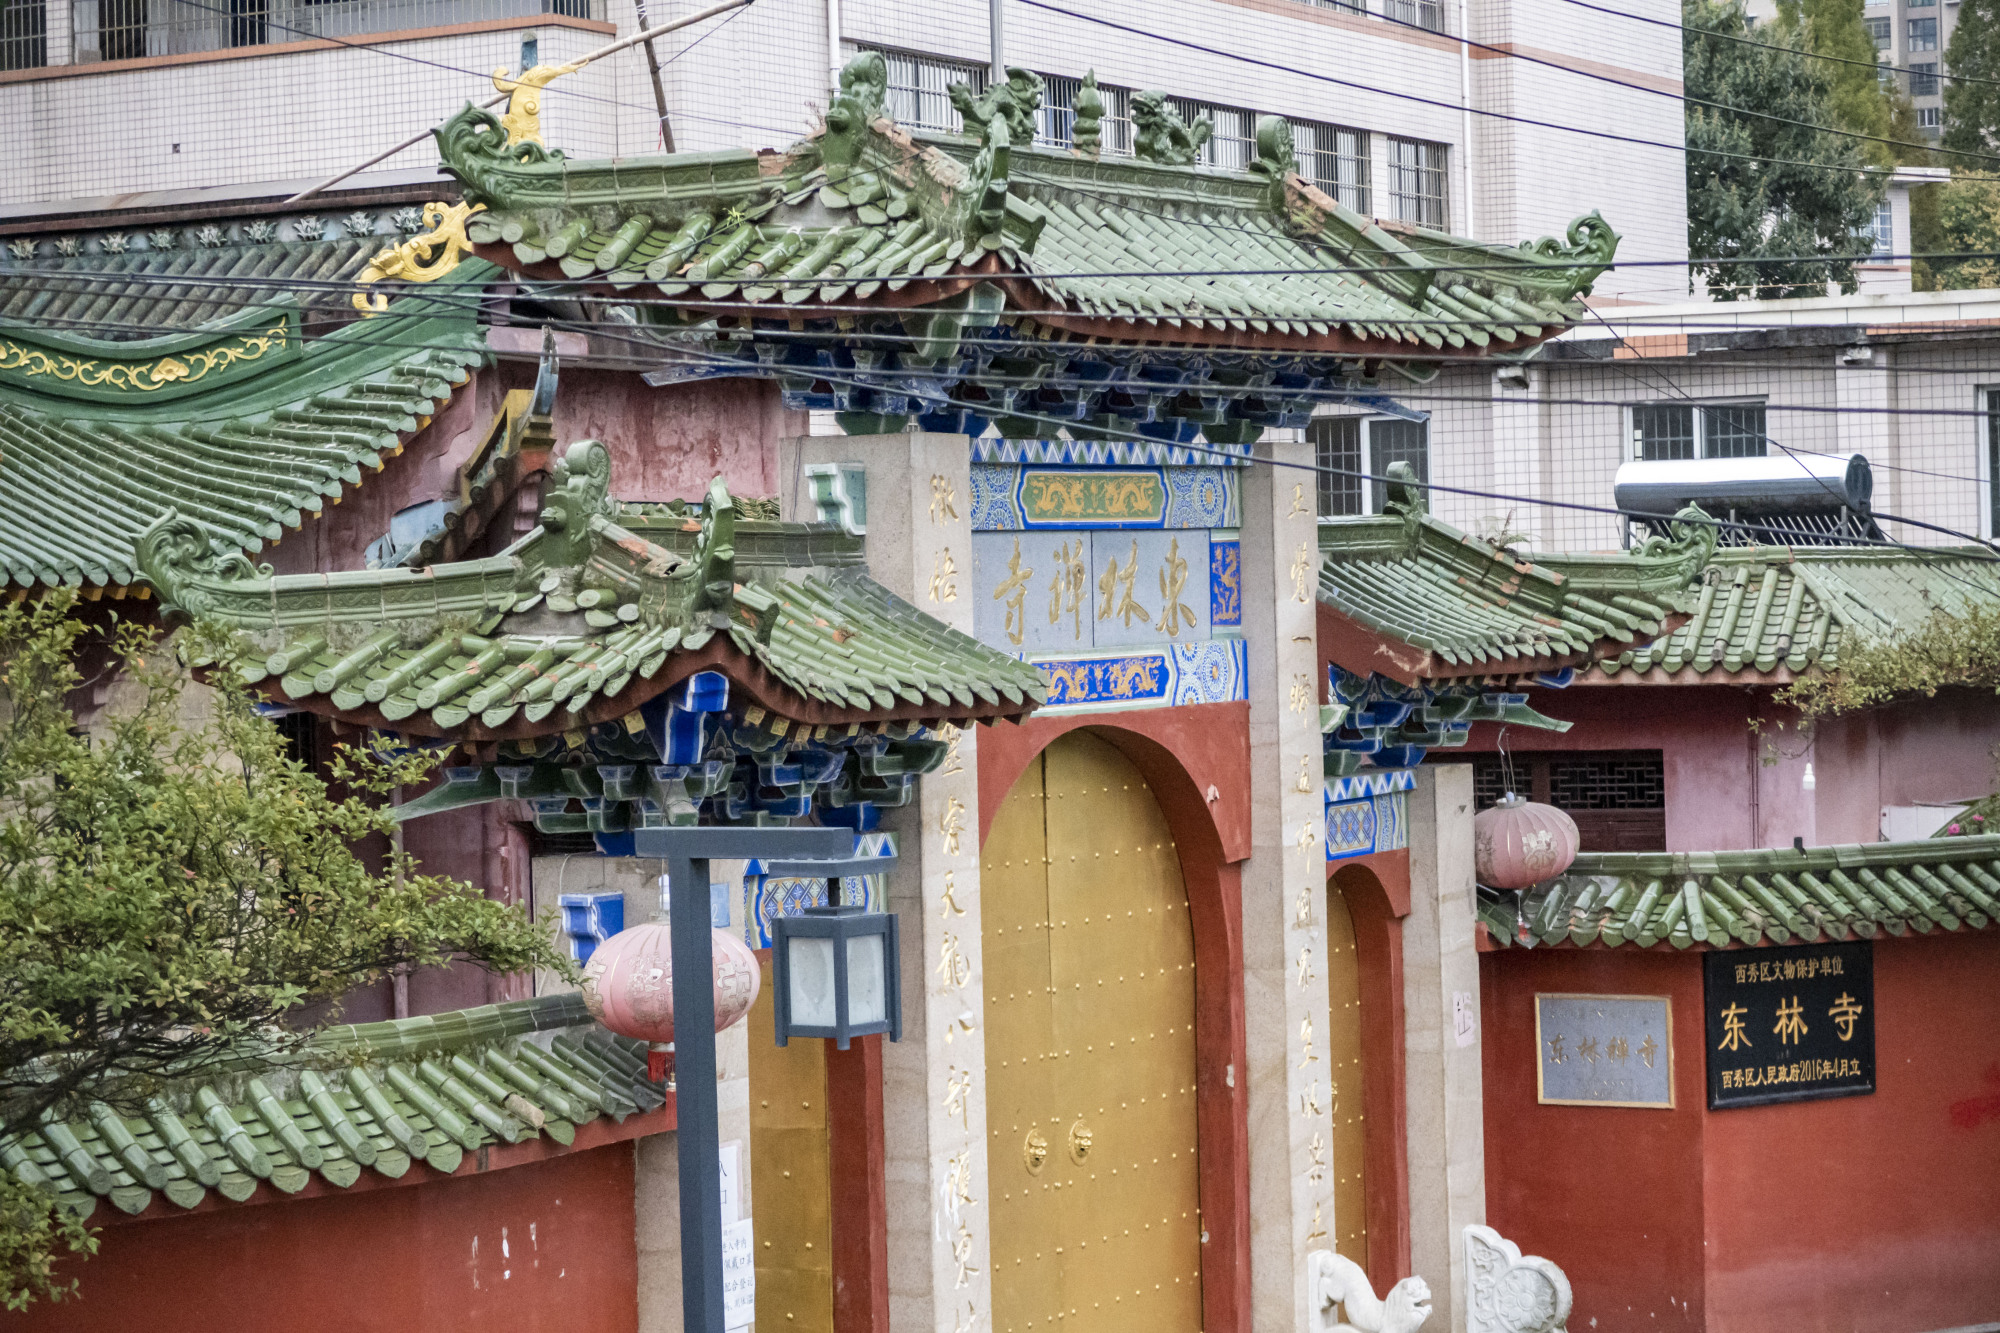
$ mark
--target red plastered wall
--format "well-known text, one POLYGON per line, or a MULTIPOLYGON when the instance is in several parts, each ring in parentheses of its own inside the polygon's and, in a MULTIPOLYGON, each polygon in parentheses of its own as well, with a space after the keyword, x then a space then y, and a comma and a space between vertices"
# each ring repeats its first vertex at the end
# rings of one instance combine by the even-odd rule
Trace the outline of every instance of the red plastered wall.
POLYGON ((237 1205, 104 1227, 99 1255, 73 1269, 81 1284, 78 1298, 7 1317, 9 1328, 42 1331, 201 1333, 479 1331, 577 1329, 615 1333, 637 1328, 632 1144, 622 1142, 501 1170, 393 1188, 237 1205))
POLYGON ((1487 1223, 1529 1252, 1561 1265, 1575 1292, 1569 1328, 1597 1333, 1693 1333, 1704 1328, 1704 1090, 1699 957, 1613 951, 1509 950, 1481 956, 1487 1223), (1674 1110, 1538 1105, 1534 995, 1539 992, 1669 995, 1673 997, 1674 1110))
POLYGON ((1499 950, 1482 956, 1488 1222, 1515 1242, 1562 1265, 1576 1290, 1572 1330, 1703 1329, 1713 1333, 1922 1333, 2000 1320, 2000 932, 1989 930, 1876 941, 1877 1091, 1872 1095, 1713 1112, 1706 1111, 1700 955, 1624 950, 1499 950), (1533 997, 1537 991, 1669 995, 1674 998, 1675 1110, 1538 1106, 1533 997))

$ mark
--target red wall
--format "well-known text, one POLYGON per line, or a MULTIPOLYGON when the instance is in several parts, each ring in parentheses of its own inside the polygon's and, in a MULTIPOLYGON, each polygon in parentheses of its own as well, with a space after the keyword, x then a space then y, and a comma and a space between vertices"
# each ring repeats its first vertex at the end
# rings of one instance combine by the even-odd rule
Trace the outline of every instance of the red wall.
MULTIPOLYGON (((1699 851, 1791 846, 1794 837, 1812 846, 1879 841, 1881 807, 1976 797, 1993 789, 2000 714, 1991 695, 1963 690, 1822 723, 1811 740, 1772 724, 1792 716, 1770 702, 1771 690, 1725 685, 1576 685, 1562 691, 1535 690, 1530 704, 1544 714, 1574 723, 1567 734, 1508 727, 1505 742, 1511 751, 1661 749, 1666 789, 1666 850, 1699 851), (1802 783, 1807 762, 1814 765, 1816 785, 1809 793, 1802 783), (1752 717, 1765 719, 1761 733, 1749 730, 1752 717)), ((1481 724, 1464 751, 1435 753, 1433 762, 1466 762, 1475 754, 1494 752, 1501 728, 1481 724)))
POLYGON ((1562 1265, 1577 1291, 1570 1327, 1604 1331, 1705 1328, 1713 1333, 1920 1333, 2000 1318, 2000 933, 1989 930, 1876 942, 1877 1090, 1873 1095, 1709 1113, 1705 1108, 1700 956, 1695 953, 1583 950, 1496 951, 1482 957, 1488 1217, 1504 1235, 1562 1265), (1533 996, 1537 990, 1673 995, 1676 1109, 1665 1111, 1536 1105, 1533 996))
POLYGON ((1600 1333, 1653 1330, 1663 1333, 1703 1329, 1704 1101, 1700 961, 1696 956, 1633 951, 1509 950, 1481 957, 1487 1222, 1528 1253, 1543 1255, 1564 1269, 1576 1294, 1569 1328, 1600 1333), (1671 995, 1673 999, 1675 1111, 1538 1105, 1534 996, 1537 991, 1671 995))
POLYGON ((628 1141, 505 1169, 408 1186, 220 1207, 213 1211, 105 1226, 98 1256, 76 1267, 81 1297, 10 1317, 10 1326, 26 1330, 88 1330, 92 1333, 269 1333, 273 1330, 408 1333, 413 1331, 578 1329, 612 1333, 637 1329, 633 1148, 628 1141))

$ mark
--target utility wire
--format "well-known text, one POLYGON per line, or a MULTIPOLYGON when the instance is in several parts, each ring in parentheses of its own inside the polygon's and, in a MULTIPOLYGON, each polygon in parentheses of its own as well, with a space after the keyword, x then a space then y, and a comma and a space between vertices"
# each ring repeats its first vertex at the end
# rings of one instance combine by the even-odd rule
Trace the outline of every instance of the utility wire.
MULTIPOLYGON (((1873 166, 1846 167, 1836 164, 1784 158, 1769 158, 1709 149, 1689 148, 1685 142, 1674 143, 1524 117, 1402 92, 1301 69, 1213 47, 1068 9, 1045 0, 1016 0, 1021 4, 1095 24, 1135 36, 1189 49, 1199 53, 1364 92, 1491 119, 1679 153, 1740 160, 1878 175, 1885 169, 1873 166)), ((1986 161, 2000 163, 2000 156, 1975 154, 1986 161)), ((1818 128, 1799 122, 1792 122, 1807 128, 1818 128)))
MULTIPOLYGON (((1800 120, 1726 103, 1721 103, 1643 85, 1508 48, 1479 42, 1464 36, 1441 32, 1383 14, 1380 20, 1394 25, 1431 33, 1461 43, 1467 47, 1557 70, 1635 91, 1668 98, 1689 105, 1746 116, 1850 139, 1877 143, 1927 153, 1941 152, 1966 157, 1975 157, 1991 163, 2000 163, 2000 156, 1914 143, 1800 120)), ((1689 152, 1707 152, 1690 148, 1689 152)))
POLYGON ((1564 0, 1579 7, 1649 25, 1677 30, 1683 33, 1760 48, 1787 52, 1818 60, 1898 73, 1928 75, 1941 81, 2000 86, 2000 80, 1963 75, 1946 74, 1940 69, 1921 71, 1912 66, 1904 66, 1885 61, 1862 61, 1710 30, 1692 27, 1673 21, 1654 18, 1593 3, 1588 0, 1564 0))

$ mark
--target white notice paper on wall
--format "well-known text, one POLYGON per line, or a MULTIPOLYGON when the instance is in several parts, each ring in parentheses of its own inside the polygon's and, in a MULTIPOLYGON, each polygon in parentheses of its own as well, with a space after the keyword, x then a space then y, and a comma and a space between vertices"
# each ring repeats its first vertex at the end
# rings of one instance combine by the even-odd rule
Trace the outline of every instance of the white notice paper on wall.
POLYGON ((1477 1014, 1473 995, 1469 992, 1455 991, 1453 995, 1453 1020, 1456 1045, 1462 1048, 1471 1046, 1477 1038, 1477 1014))
POLYGON ((742 1215, 740 1161, 740 1141, 732 1141, 719 1146, 720 1220, 725 1226, 737 1222, 742 1215))
POLYGON ((748 1328, 755 1319, 755 1283, 753 1219, 744 1220, 724 1225, 722 1235, 722 1250, 724 1289, 724 1326, 727 1331, 748 1328))

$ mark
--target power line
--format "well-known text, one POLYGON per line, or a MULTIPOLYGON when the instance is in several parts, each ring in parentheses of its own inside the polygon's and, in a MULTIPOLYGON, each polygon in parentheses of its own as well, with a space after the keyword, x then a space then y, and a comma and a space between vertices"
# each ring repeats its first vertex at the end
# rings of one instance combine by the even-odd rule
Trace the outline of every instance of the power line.
MULTIPOLYGON (((2000 163, 2000 157, 1898 140, 1785 117, 1732 104, 1716 102, 1655 88, 1534 56, 1510 48, 1482 43, 1460 35, 1441 32, 1383 14, 1382 21, 1444 37, 1470 47, 1632 90, 1672 99, 1684 104, 1751 117, 1846 138, 1877 143, 1922 152, 1942 152, 2000 163)), ((1688 149, 1689 152, 1707 152, 1700 149, 1688 149)), ((1794 48, 1774 47, 1771 49, 1790 50, 1794 48)))
MULTIPOLYGON (((1183 47, 1200 53, 1351 89, 1501 121, 1561 131, 1616 142, 1662 149, 1677 153, 1781 165, 1791 165, 1875 175, 1883 174, 1884 168, 1870 166, 1845 167, 1838 164, 1733 153, 1721 150, 1690 148, 1684 142, 1674 143, 1507 114, 1334 77, 1216 48, 1072 10, 1041 0, 1016 0, 1021 4, 1053 12, 1136 36, 1183 47)), ((1989 161, 2000 162, 2000 157, 1981 154, 1989 161)))
POLYGON ((1943 81, 2000 86, 2000 80, 1944 73, 1941 69, 1919 70, 1912 66, 1900 66, 1887 61, 1861 61, 1773 43, 1761 42, 1754 39, 1702 28, 1694 28, 1674 21, 1653 18, 1592 3, 1587 0, 1565 0, 1566 3, 1632 21, 1759 48, 1789 52, 1813 59, 1879 70, 1886 69, 1897 73, 1926 75, 1943 81))

